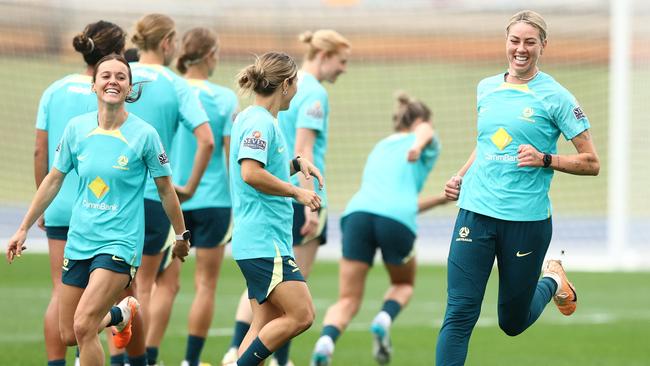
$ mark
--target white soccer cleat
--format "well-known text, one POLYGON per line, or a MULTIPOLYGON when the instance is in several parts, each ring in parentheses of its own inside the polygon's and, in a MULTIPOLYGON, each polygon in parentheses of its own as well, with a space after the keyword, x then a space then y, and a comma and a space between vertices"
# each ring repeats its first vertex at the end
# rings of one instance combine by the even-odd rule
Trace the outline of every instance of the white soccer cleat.
POLYGON ((389 364, 392 352, 392 347, 390 337, 390 327, 385 327, 378 323, 373 323, 370 330, 373 336, 373 356, 379 365, 384 365, 389 364))
POLYGON ((315 346, 310 363, 310 366, 327 366, 331 365, 331 361, 334 349, 334 343, 332 339, 328 336, 321 336, 318 340, 315 346))
POLYGON ((285 364, 284 365, 280 365, 275 357, 272 357, 269 363, 269 366, 294 366, 294 363, 290 360, 285 364))
POLYGON ((236 365, 238 358, 238 349, 234 347, 230 347, 222 359, 221 364, 223 366, 227 366, 236 365))

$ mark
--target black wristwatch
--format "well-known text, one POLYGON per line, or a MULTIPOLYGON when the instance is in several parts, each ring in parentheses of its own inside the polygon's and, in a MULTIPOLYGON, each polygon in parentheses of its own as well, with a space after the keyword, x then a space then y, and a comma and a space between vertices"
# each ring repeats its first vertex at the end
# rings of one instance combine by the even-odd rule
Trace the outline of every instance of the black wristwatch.
POLYGON ((301 156, 297 156, 293 159, 292 160, 292 165, 295 172, 297 172, 301 171, 301 169, 300 164, 298 160, 300 157, 301 156))
POLYGON ((180 234, 175 235, 175 240, 179 241, 184 240, 188 240, 191 238, 191 234, 189 230, 186 230, 180 234))
POLYGON ((545 153, 543 157, 543 167, 546 168, 550 167, 550 166, 552 162, 552 155, 547 153, 545 153))

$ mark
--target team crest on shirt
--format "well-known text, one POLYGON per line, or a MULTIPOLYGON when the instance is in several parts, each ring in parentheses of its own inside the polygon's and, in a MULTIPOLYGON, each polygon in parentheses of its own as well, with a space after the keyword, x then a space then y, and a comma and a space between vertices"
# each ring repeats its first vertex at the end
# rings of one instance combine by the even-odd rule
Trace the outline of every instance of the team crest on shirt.
POLYGON ((262 135, 260 131, 255 131, 250 135, 252 136, 244 138, 243 142, 243 146, 256 150, 261 150, 265 151, 267 146, 267 142, 263 139, 262 140, 262 135))
POLYGON ((165 152, 162 152, 162 153, 158 155, 158 159, 161 166, 162 165, 169 163, 169 161, 168 157, 165 152))
POLYGON ((573 110, 574 117, 578 120, 585 118, 586 116, 582 110, 580 106, 576 106, 573 110))
POLYGON ((532 118, 534 115, 534 109, 530 107, 527 107, 523 109, 521 114, 518 118, 527 122, 533 123, 536 121, 532 118))
POLYGON ((127 166, 129 161, 127 156, 123 155, 122 155, 118 157, 117 161, 117 165, 114 165, 113 168, 121 170, 129 170, 129 168, 127 166))
POLYGON ((315 101, 313 105, 306 112, 308 116, 318 119, 322 119, 324 115, 324 113, 322 109, 320 101, 315 101))

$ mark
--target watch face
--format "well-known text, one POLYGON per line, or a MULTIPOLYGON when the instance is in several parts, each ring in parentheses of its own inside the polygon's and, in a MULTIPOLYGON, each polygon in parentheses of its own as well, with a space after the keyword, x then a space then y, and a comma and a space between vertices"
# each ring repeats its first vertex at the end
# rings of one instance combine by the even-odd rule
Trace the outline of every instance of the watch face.
POLYGON ((189 240, 191 236, 191 234, 189 230, 187 230, 181 235, 183 235, 183 239, 185 240, 189 240))

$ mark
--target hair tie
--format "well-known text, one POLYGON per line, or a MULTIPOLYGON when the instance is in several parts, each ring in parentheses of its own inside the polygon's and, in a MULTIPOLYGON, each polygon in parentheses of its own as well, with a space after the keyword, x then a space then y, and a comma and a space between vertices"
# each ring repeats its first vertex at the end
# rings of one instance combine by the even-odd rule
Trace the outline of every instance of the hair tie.
POLYGON ((93 38, 87 37, 88 41, 89 41, 90 45, 91 46, 89 51, 88 52, 88 53, 92 53, 94 51, 95 47, 94 41, 91 39, 93 38))

